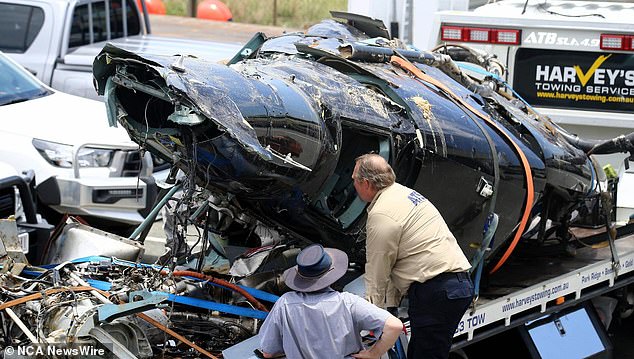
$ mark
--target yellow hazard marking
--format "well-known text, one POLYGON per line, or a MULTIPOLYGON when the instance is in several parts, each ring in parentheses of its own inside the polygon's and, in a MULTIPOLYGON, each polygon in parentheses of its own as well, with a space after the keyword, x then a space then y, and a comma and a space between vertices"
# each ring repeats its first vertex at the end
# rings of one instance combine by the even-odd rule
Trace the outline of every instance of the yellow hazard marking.
POLYGON ((582 85, 585 86, 586 84, 593 75, 596 70, 601 66, 604 61, 608 59, 612 54, 608 55, 603 55, 599 56, 591 66, 585 74, 579 65, 575 65, 574 68, 579 79, 582 85))

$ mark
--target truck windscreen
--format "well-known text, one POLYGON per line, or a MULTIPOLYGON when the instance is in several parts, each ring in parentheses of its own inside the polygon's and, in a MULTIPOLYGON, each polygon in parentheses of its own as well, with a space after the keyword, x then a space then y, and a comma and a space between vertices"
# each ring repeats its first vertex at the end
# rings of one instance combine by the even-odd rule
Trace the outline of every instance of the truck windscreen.
POLYGON ((109 20, 110 38, 108 38, 107 15, 105 3, 102 1, 93 3, 89 10, 89 4, 79 5, 74 10, 70 36, 69 47, 70 48, 121 37, 140 34, 141 29, 139 16, 132 1, 126 1, 126 12, 123 11, 122 0, 112 0, 109 4, 109 20), (92 42, 90 36, 90 18, 92 18, 92 42), (124 13, 126 21, 124 23, 124 13))

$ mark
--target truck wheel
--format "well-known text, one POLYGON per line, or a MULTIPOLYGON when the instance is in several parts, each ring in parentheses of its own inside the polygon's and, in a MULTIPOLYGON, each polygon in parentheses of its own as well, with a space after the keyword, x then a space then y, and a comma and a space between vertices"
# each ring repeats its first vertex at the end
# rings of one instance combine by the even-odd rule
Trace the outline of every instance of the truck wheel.
POLYGON ((449 357, 449 359, 468 359, 468 356, 464 350, 460 349, 450 352, 449 357))
POLYGON ((625 307, 627 308, 623 310, 620 313, 620 318, 624 319, 630 317, 634 311, 634 287, 629 287, 627 288, 627 292, 624 298, 623 298, 626 303, 625 307))

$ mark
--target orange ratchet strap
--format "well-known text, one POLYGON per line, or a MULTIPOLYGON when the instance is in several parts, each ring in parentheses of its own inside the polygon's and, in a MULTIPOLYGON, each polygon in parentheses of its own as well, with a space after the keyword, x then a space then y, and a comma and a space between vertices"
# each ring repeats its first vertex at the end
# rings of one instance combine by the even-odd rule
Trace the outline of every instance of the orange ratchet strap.
POLYGON ((486 122, 498 132, 504 136, 513 147, 521 161, 525 176, 527 194, 525 201, 524 210, 518 227, 513 240, 502 257, 489 273, 494 273, 502 266, 514 250, 522 235, 530 218, 531 207, 534 199, 534 188, 531 168, 525 155, 516 142, 494 121, 487 115, 482 113, 458 96, 453 93, 449 88, 442 83, 426 74, 409 61, 397 56, 391 56, 391 63, 412 74, 420 81, 430 83, 443 91, 486 122))

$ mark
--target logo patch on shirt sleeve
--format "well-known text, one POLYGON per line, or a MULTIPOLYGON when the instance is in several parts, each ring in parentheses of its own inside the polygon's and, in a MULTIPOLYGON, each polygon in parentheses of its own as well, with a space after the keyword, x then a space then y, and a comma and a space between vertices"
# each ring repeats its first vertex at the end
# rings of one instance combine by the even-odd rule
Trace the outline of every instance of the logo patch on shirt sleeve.
POLYGON ((426 199, 424 196, 419 193, 415 191, 413 191, 408 195, 408 199, 416 206, 421 203, 425 201, 426 199))

